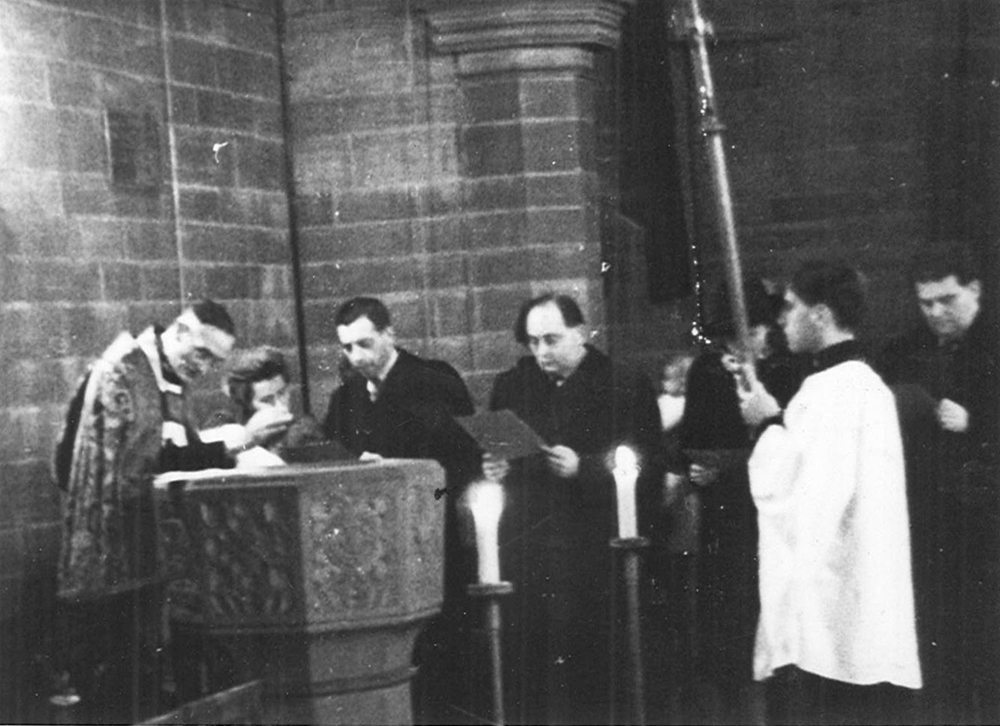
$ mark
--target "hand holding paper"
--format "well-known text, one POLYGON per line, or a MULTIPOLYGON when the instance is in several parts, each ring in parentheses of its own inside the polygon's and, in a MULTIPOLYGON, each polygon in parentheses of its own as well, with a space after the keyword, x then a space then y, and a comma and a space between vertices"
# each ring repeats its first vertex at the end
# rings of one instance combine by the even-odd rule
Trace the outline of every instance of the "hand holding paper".
POLYGON ((577 475, 579 471, 580 461, 579 455, 572 449, 564 445, 558 445, 550 447, 542 445, 541 450, 545 453, 549 469, 560 478, 571 478, 577 475))
POLYGON ((493 454, 488 452, 484 454, 482 466, 483 476, 490 481, 502 481, 509 472, 510 466, 508 460, 495 457, 493 454))

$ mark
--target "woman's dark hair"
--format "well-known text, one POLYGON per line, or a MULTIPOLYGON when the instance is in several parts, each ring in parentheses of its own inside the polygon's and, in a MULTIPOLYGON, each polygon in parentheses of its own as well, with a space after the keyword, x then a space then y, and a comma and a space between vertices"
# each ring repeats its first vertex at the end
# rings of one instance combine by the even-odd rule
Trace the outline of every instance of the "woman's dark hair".
POLYGON ((564 322, 567 327, 577 327, 584 324, 584 316, 579 306, 573 298, 564 294, 546 293, 530 300, 523 304, 516 320, 514 330, 515 340, 522 345, 528 345, 528 338, 526 328, 526 323, 529 313, 534 309, 553 302, 560 311, 564 322))
POLYGON ((227 392, 232 402, 238 407, 241 418, 241 423, 245 423, 253 414, 253 384, 280 376, 286 381, 290 380, 288 370, 283 354, 275 348, 264 346, 241 354, 231 368, 227 378, 227 392))

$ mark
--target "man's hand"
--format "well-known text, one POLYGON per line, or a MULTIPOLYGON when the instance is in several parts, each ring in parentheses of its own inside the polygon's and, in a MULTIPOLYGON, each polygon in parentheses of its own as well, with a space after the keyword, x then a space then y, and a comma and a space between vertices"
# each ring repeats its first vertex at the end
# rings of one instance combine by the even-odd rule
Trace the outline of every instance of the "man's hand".
POLYGON ((712 484, 717 480, 719 473, 718 469, 704 466, 699 464, 694 463, 690 465, 689 474, 689 478, 692 483, 701 486, 706 486, 712 484))
POLYGON ((508 460, 496 457, 489 453, 485 453, 483 457, 482 468, 483 475, 487 480, 500 482, 505 478, 511 468, 508 460))
POLYGON ((963 433, 967 431, 969 427, 969 414, 966 408, 951 400, 947 399, 942 399, 937 407, 936 413, 939 424, 943 430, 958 433, 963 433))
POLYGON ((744 384, 737 387, 742 417, 747 424, 754 427, 758 426, 767 420, 781 414, 782 410, 775 398, 771 395, 757 378, 753 366, 745 366, 743 370, 744 374, 744 384))
POLYGON ((552 447, 542 446, 541 449, 546 456, 547 464, 550 470, 557 476, 561 478, 570 478, 574 477, 578 474, 580 462, 579 455, 572 449, 564 445, 557 445, 552 447))

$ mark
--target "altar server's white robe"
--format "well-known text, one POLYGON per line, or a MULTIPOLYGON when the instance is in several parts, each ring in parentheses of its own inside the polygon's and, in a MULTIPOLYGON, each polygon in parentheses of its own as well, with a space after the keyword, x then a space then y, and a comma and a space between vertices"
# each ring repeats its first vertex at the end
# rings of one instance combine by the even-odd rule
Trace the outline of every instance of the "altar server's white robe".
POLYGON ((893 395, 868 365, 852 359, 809 376, 786 409, 783 425, 770 425, 759 438, 749 463, 751 489, 758 511, 761 612, 755 648, 754 678, 762 681, 784 665, 793 665, 818 676, 859 685, 887 682, 910 688, 921 687, 915 624, 904 463, 898 418, 893 395))

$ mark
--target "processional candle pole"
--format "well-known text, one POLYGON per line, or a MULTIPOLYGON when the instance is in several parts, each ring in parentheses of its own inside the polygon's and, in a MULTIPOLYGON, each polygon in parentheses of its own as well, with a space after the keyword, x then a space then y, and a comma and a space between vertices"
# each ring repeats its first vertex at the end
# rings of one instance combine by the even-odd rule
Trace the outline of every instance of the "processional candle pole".
POLYGON ((636 486, 640 469, 635 452, 627 446, 619 446, 615 452, 613 473, 617 493, 618 537, 611 540, 611 548, 621 551, 627 600, 627 639, 631 688, 631 701, 632 721, 640 726, 645 726, 646 721, 639 598, 640 551, 650 545, 648 539, 638 536, 636 509, 636 486))
POLYGON ((672 23, 675 33, 688 43, 691 56, 701 134, 706 141, 712 185, 714 203, 721 240, 732 319, 735 324, 746 363, 753 366, 751 337, 743 287, 743 281, 733 205, 728 173, 723 135, 725 128, 719 117, 708 53, 708 41, 714 34, 713 25, 702 16, 699 0, 690 0, 688 16, 674 16, 672 23))
POLYGON ((469 596, 481 599, 484 604, 484 622, 488 637, 491 672, 491 685, 494 723, 501 726, 505 723, 501 649, 501 621, 500 598, 512 592, 514 585, 500 579, 498 532, 504 501, 502 483, 492 480, 481 480, 471 484, 466 498, 475 524, 478 565, 478 582, 468 585, 469 596))

